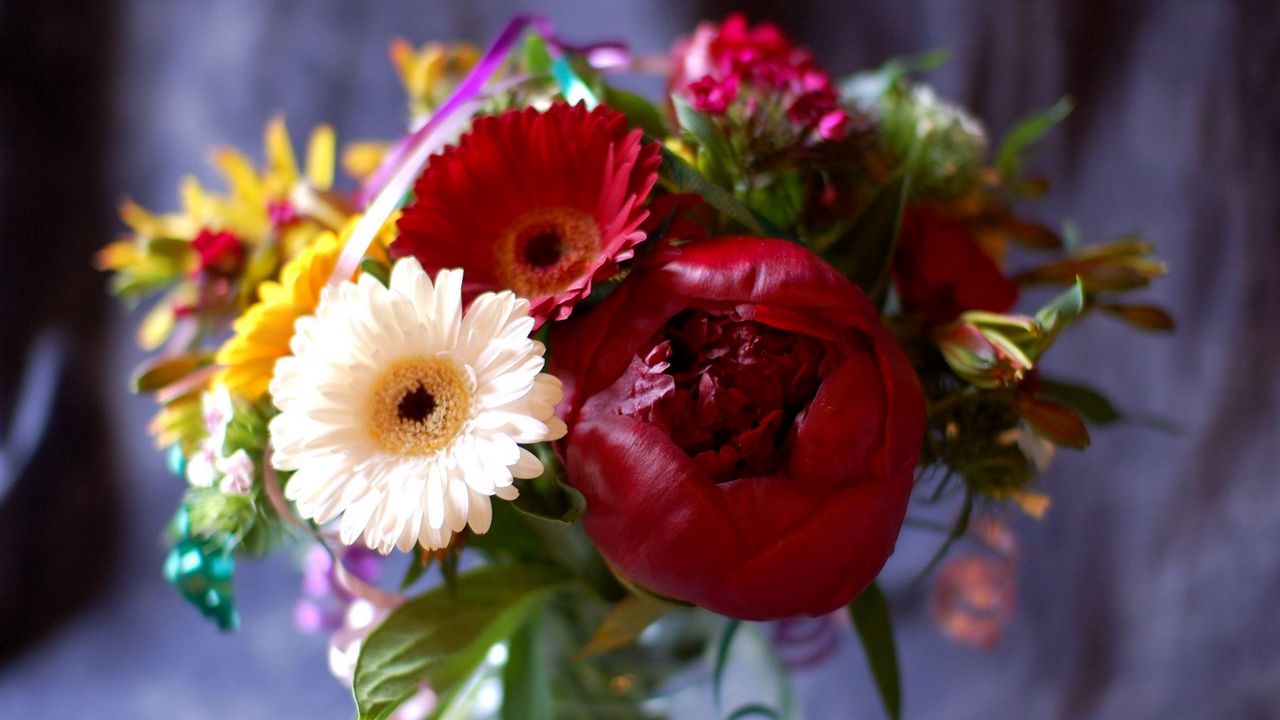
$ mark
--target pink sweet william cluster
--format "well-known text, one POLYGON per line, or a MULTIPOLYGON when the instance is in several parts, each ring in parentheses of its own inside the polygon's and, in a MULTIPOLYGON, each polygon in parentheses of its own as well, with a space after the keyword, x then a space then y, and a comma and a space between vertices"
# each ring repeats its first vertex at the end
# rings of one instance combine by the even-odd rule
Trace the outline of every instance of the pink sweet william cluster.
POLYGON ((830 76, 818 66, 810 51, 796 45, 773 23, 749 25, 742 14, 733 14, 722 23, 704 22, 699 25, 692 36, 676 43, 670 90, 701 112, 716 115, 724 114, 737 103, 749 117, 780 107, 792 125, 804 135, 815 130, 822 139, 837 139, 844 136, 850 116, 839 105, 830 76))

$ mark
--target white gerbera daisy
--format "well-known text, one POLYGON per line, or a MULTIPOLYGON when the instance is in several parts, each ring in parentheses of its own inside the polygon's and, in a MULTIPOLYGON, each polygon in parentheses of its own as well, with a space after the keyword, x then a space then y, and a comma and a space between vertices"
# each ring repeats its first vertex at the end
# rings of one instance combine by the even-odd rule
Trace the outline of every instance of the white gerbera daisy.
POLYGON ((340 539, 348 545, 360 540, 377 551, 443 548, 465 526, 484 534, 491 522, 490 495, 509 500, 518 496, 512 479, 539 477, 544 467, 532 453, 516 444, 559 439, 567 429, 553 411, 563 395, 559 380, 542 371, 545 346, 528 337, 534 322, 528 315, 529 303, 509 292, 480 294, 463 315, 461 297, 462 271, 440 271, 434 284, 415 259, 406 258, 395 264, 388 289, 368 275, 326 291, 313 315, 298 319, 290 355, 277 361, 269 391, 280 412, 270 423, 275 468, 295 471, 284 490, 302 515, 323 524, 341 515, 340 539))

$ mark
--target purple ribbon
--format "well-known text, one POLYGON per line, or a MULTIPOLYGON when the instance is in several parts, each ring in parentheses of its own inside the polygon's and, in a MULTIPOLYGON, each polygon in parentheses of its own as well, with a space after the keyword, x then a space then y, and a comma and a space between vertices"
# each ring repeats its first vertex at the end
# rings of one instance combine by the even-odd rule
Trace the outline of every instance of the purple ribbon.
POLYGON ((364 214, 353 230, 330 276, 329 285, 334 287, 352 276, 360 260, 387 219, 395 210, 432 154, 438 151, 479 106, 478 97, 524 31, 531 27, 545 36, 551 36, 552 26, 546 18, 530 15, 520 15, 510 20, 469 74, 426 123, 412 133, 388 157, 372 178, 369 185, 376 193, 364 209, 364 214))
POLYGON ((423 125, 398 142, 360 191, 359 202, 364 208, 364 214, 353 230, 330 276, 329 285, 334 286, 351 277, 379 230, 394 211, 432 155, 439 151, 479 108, 482 91, 524 32, 531 29, 544 39, 555 56, 566 51, 584 56, 591 65, 600 69, 614 69, 629 66, 631 58, 626 45, 617 41, 586 46, 570 46, 555 38, 553 25, 546 17, 532 15, 518 15, 510 20, 470 72, 450 96, 423 125))

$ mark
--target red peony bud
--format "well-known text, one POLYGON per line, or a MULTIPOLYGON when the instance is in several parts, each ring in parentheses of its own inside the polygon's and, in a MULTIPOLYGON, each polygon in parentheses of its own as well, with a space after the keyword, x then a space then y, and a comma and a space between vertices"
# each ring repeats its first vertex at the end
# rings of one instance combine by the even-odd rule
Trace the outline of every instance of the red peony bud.
POLYGON ((924 428, 923 398, 914 370, 862 292, 812 253, 791 242, 756 238, 724 238, 688 244, 666 265, 637 270, 612 296, 588 313, 552 327, 552 367, 565 383, 566 398, 561 410, 571 429, 562 446, 570 481, 588 499, 584 527, 616 571, 654 592, 694 603, 730 616, 751 620, 827 613, 847 603, 873 580, 892 550, 903 520, 924 428))

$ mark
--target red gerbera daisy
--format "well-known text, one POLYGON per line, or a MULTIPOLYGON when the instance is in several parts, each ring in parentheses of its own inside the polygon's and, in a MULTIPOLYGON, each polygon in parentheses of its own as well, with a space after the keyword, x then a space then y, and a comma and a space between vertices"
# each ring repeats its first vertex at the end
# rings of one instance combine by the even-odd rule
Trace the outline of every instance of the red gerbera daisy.
POLYGON ((390 249, 395 257, 413 255, 429 270, 458 267, 464 269, 464 295, 506 288, 529 300, 536 323, 568 317, 575 303, 589 295, 593 283, 615 275, 618 263, 632 256, 634 247, 646 237, 640 226, 647 214, 641 206, 655 184, 660 157, 657 143, 642 142, 640 131, 628 131, 624 116, 613 110, 558 103, 541 113, 531 108, 478 118, 456 146, 433 158, 415 186, 416 199, 398 222, 399 236, 390 249))

